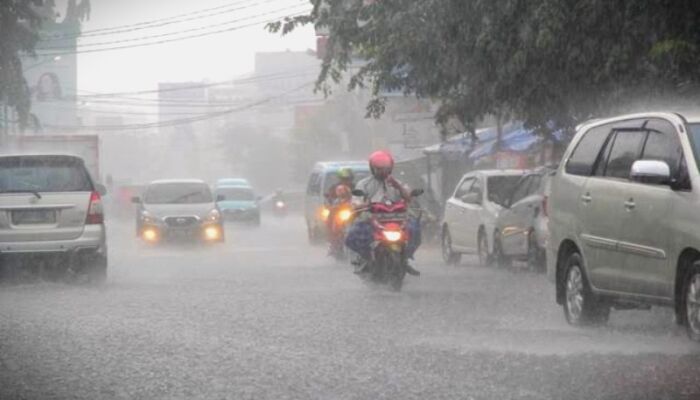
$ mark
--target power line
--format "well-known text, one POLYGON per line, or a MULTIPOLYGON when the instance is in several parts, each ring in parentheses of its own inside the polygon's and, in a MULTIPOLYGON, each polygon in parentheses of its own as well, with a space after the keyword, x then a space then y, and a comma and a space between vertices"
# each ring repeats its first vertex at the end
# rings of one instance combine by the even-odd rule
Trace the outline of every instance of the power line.
POLYGON ((293 14, 264 21, 260 21, 248 24, 221 30, 210 32, 206 32, 201 34, 152 42, 132 45, 90 50, 77 50, 65 52, 60 52, 40 53, 39 56, 52 56, 74 54, 81 54, 101 52, 136 48, 141 47, 150 46, 168 43, 184 40, 209 36, 238 30, 250 27, 276 22, 281 18, 292 18, 298 16, 305 15, 307 12, 301 12, 299 13, 293 14))
POLYGON ((122 25, 112 27, 89 30, 84 31, 78 34, 62 34, 49 36, 46 38, 70 38, 79 36, 90 35, 95 33, 126 29, 156 24, 164 21, 168 21, 184 17, 200 14, 217 10, 221 10, 230 7, 251 2, 252 0, 244 0, 219 6, 176 15, 148 21, 144 21, 137 23, 122 25))
POLYGON ((253 103, 242 106, 220 111, 208 113, 198 116, 164 121, 152 123, 113 125, 72 126, 50 125, 44 125, 45 127, 60 130, 72 130, 115 131, 140 130, 152 128, 171 127, 190 124, 213 119, 238 112, 247 110, 270 102, 283 97, 294 92, 310 86, 315 82, 309 82, 290 90, 282 93, 276 96, 269 97, 253 103))
MULTIPOLYGON (((132 38, 109 41, 96 43, 78 44, 79 47, 85 47, 108 46, 125 43, 129 43, 152 39, 174 36, 194 32, 230 25, 250 20, 255 18, 264 17, 282 12, 300 8, 303 3, 297 1, 297 4, 267 12, 245 17, 207 26, 202 26, 174 32, 170 32, 161 34, 144 36, 132 38)), ((36 50, 66 50, 72 47, 60 46, 55 46, 53 47, 37 47, 36 50)), ((304 8, 308 8, 308 6, 304 4, 304 8)))
POLYGON ((255 83, 306 76, 310 73, 316 73, 316 70, 306 69, 294 70, 301 72, 298 74, 289 74, 290 71, 281 72, 270 74, 253 76, 251 77, 224 81, 209 83, 196 84, 162 89, 142 90, 125 92, 97 93, 97 92, 84 95, 76 95, 75 98, 94 98, 113 97, 124 98, 121 96, 150 94, 170 92, 183 91, 204 88, 208 88, 233 84, 240 84, 255 83))

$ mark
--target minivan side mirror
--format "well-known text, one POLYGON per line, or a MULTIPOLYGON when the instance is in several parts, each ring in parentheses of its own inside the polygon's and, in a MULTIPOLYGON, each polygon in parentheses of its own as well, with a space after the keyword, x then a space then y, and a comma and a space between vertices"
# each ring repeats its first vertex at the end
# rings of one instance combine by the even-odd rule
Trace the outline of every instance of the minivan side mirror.
POLYGON ((135 204, 141 204, 142 202, 141 198, 139 196, 135 196, 131 198, 131 202, 135 204))
POLYGON ((638 160, 633 163, 631 168, 630 177, 631 180, 636 182, 662 185, 671 183, 670 168, 666 162, 657 160, 638 160))
POLYGON ((107 195, 107 189, 105 185, 98 183, 94 185, 96 190, 101 196, 103 196, 107 195))

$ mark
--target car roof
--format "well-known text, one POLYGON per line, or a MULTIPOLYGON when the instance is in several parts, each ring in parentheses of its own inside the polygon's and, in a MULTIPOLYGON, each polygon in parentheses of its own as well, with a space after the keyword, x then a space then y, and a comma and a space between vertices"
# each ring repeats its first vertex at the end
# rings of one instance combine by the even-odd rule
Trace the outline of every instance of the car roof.
POLYGON ((248 183, 248 180, 244 178, 221 178, 217 180, 217 183, 228 183, 226 182, 233 183, 248 183))
POLYGON ((354 170, 369 170, 369 166, 367 161, 327 161, 325 162, 317 162, 314 168, 316 170, 322 170, 331 171, 338 170, 342 168, 350 168, 354 170))
POLYGON ((252 190, 254 189, 251 187, 246 185, 224 184, 226 185, 218 185, 217 184, 216 189, 245 189, 253 191, 252 190))
POLYGON ((56 159, 60 158, 73 159, 83 161, 81 157, 71 154, 59 153, 21 153, 17 154, 0 154, 0 158, 37 158, 48 157, 56 159))
POLYGON ((620 115, 608 118, 589 120, 577 126, 577 131, 587 130, 593 127, 632 119, 659 118, 674 120, 678 121, 679 119, 689 123, 700 123, 700 115, 696 112, 683 113, 667 111, 651 111, 651 112, 627 114, 620 115))
POLYGON ((166 184, 202 184, 206 185, 206 182, 202 180, 198 179, 163 179, 159 180, 155 180, 150 182, 149 185, 166 184))

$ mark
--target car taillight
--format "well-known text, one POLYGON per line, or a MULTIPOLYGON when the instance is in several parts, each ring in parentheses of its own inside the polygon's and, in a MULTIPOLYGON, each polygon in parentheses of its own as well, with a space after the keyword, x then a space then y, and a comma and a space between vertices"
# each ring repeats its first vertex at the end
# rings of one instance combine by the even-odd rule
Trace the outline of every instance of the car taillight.
POLYGON ((104 215, 103 206, 100 194, 97 192, 92 192, 91 194, 88 212, 86 220, 86 224, 102 224, 104 221, 104 215))
POLYGON ((549 216, 548 207, 548 196, 544 196, 542 202, 542 212, 545 217, 547 217, 549 216))

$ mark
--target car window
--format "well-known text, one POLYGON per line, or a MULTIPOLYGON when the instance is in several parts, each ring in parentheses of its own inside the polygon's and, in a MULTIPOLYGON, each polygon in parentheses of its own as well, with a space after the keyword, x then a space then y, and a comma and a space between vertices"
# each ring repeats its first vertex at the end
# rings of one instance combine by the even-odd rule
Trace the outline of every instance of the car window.
POLYGON ((522 178, 515 189, 509 203, 513 204, 519 201, 524 198, 528 195, 530 185, 532 181, 532 176, 527 176, 522 178))
POLYGON ((504 176, 492 176, 488 178, 488 200, 494 203, 501 205, 511 197, 516 186, 522 177, 521 175, 508 175, 504 176))
POLYGON ((176 182, 170 182, 166 183, 156 183, 149 186, 144 199, 144 203, 151 204, 200 204, 213 202, 212 194, 208 186, 202 183, 176 182))
POLYGON ((668 121, 657 119, 649 121, 646 127, 649 131, 641 159, 652 160, 658 160, 666 162, 669 166, 672 177, 677 177, 682 156, 682 147, 676 131, 672 124, 668 121))
POLYGON ((640 156, 642 146, 646 137, 646 132, 641 130, 620 130, 615 132, 615 136, 612 145, 604 171, 604 176, 615 178, 628 179, 632 165, 640 156))
POLYGON ((9 157, 0 159, 0 192, 36 191, 41 192, 88 192, 94 190, 87 171, 81 160, 67 157, 9 157))
POLYGON ((469 191, 471 187, 475 180, 475 178, 471 177, 463 180, 458 186, 455 192, 454 197, 458 199, 460 199, 464 197, 469 191))
POLYGON ((310 176, 307 188, 307 194, 312 195, 318 195, 320 192, 320 181, 319 183, 320 174, 317 172, 315 172, 310 176))
MULTIPOLYGON (((337 171, 336 170, 330 171, 326 173, 323 183, 323 193, 327 193, 331 188, 339 182, 337 175, 337 171)), ((355 184, 361 180, 369 176, 369 171, 365 170, 353 170, 354 180, 353 180, 355 184)))
POLYGON ((591 129, 584 134, 569 158, 565 168, 567 173, 575 175, 589 176, 592 174, 594 165, 602 148, 612 129, 612 125, 609 124, 591 129))
POLYGON ((254 201, 255 197, 254 193, 250 188, 240 187, 224 187, 216 189, 217 196, 223 196, 224 200, 231 201, 254 201))
POLYGON ((541 192, 542 186, 542 176, 540 175, 531 175, 531 180, 528 186, 528 191, 527 196, 530 196, 541 192))

